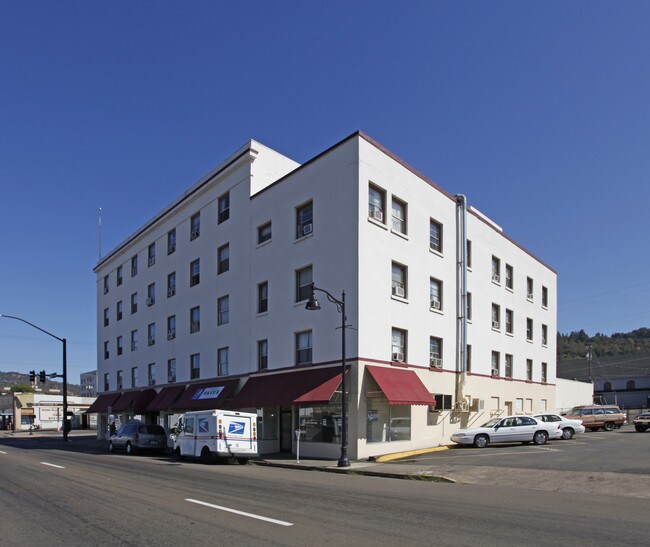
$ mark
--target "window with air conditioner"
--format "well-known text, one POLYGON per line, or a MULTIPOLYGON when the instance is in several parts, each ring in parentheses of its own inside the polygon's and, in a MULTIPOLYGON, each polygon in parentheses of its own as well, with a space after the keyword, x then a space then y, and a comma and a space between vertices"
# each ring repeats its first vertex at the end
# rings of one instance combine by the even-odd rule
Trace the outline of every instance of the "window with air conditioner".
POLYGON ((499 352, 493 351, 492 350, 491 357, 491 375, 495 377, 501 376, 500 375, 500 356, 499 352))
POLYGON ((154 345, 156 340, 156 336, 155 323, 150 323, 148 326, 148 345, 150 346, 154 345))
POLYGON ((492 281, 498 284, 500 283, 500 273, 501 275, 500 268, 501 262, 499 258, 492 256, 492 281))
POLYGON ((150 267, 154 265, 156 261, 156 248, 155 243, 153 243, 148 246, 147 253, 148 263, 148 267, 150 267))
POLYGON ((193 214, 190 220, 190 240, 194 240, 200 236, 200 212, 193 214))
POLYGON ((491 318, 492 322, 492 328, 495 329, 499 329, 500 327, 500 306, 496 304, 493 303, 492 306, 491 318))
POLYGON ((442 287, 442 281, 434 278, 430 278, 430 310, 441 311, 442 309, 442 287))
POLYGON ((534 283, 532 278, 528 277, 527 278, 527 300, 532 301, 534 297, 534 283))
POLYGON ((407 298, 407 267, 396 262, 392 262, 392 295, 401 298, 407 298))
POLYGON ((391 338, 392 342, 391 361, 405 363, 407 358, 406 351, 407 331, 403 330, 404 329, 393 328, 391 338))
POLYGON ((168 232, 167 237, 167 254, 169 255, 175 252, 176 248, 176 231, 177 230, 173 229, 168 232))
POLYGON ((376 186, 369 184, 369 218, 380 223, 384 224, 385 222, 384 214, 386 201, 386 195, 385 191, 376 186))
POLYGON ((175 339, 176 335, 176 319, 175 315, 174 315, 167 317, 167 340, 171 340, 175 339))
POLYGON ((529 318, 527 318, 526 323, 526 340, 532 342, 533 340, 533 319, 529 318))
POLYGON ((148 285, 147 294, 147 298, 146 302, 147 306, 152 306, 155 302, 155 283, 153 283, 148 285))
POLYGON ((296 239, 298 239, 306 236, 312 234, 313 230, 313 203, 311 201, 296 208, 296 239))
POLYGON ((437 337, 430 337, 430 345, 429 349, 430 361, 429 365, 433 368, 442 368, 442 339, 437 337))
POLYGON ((169 298, 174 296, 176 292, 176 276, 175 272, 173 272, 167 275, 167 297, 169 298))

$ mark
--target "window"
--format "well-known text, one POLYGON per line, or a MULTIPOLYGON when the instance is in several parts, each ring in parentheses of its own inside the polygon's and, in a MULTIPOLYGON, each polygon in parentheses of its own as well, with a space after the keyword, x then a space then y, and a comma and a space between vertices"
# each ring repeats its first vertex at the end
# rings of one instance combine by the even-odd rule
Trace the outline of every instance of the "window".
POLYGON ((527 285, 526 283, 527 289, 527 299, 531 301, 533 300, 534 296, 534 292, 533 279, 529 277, 527 277, 527 285))
POLYGON ((167 379, 168 383, 172 383, 176 382, 176 360, 177 359, 173 358, 167 361, 167 379))
POLYGON ((544 383, 548 382, 547 381, 547 377, 548 367, 547 363, 544 363, 544 361, 541 365, 541 381, 544 383))
POLYGON ((505 312, 505 329, 506 333, 511 334, 513 334, 514 324, 514 313, 512 310, 506 309, 505 312))
POLYGON ((628 380, 626 384, 626 389, 630 390, 634 390, 635 388, 635 381, 633 380, 628 380))
POLYGON ((398 297, 403 298, 407 298, 407 270, 406 266, 393 262, 392 265, 392 295, 398 297))
POLYGON ((496 283, 500 283, 500 259, 494 256, 492 256, 492 281, 496 283))
POLYGON ((434 278, 430 278, 430 310, 442 310, 443 299, 442 298, 442 281, 434 278))
POLYGON ((175 339, 176 335, 176 319, 175 315, 174 315, 167 317, 167 340, 171 340, 175 339))
POLYGON ((137 304, 138 306, 137 297, 137 292, 131 295, 131 314, 135 314, 137 311, 137 304))
POLYGON ((137 350, 138 344, 138 333, 137 329, 131 331, 131 351, 133 351, 137 350))
POLYGON ((190 287, 200 284, 200 259, 195 259, 197 260, 192 261, 190 265, 190 287))
POLYGON ((272 236, 272 225, 270 221, 258 227, 257 231, 258 237, 258 245, 265 242, 271 240, 272 236))
POLYGON ((467 251, 466 260, 467 268, 470 269, 472 268, 472 242, 469 240, 467 240, 467 251))
POLYGON ((307 236, 313 232, 313 202, 310 201, 296 209, 296 239, 307 236))
POLYGON ((149 363, 148 366, 148 385, 155 385, 156 383, 156 367, 155 363, 149 363))
POLYGON ((369 218, 385 224, 384 216, 385 206, 385 192, 377 187, 370 185, 369 188, 369 218))
POLYGON ((401 329, 393 328, 391 337, 392 349, 391 361, 396 362, 406 362, 406 346, 407 332, 401 329))
POLYGON ((224 222, 229 219, 230 201, 229 196, 229 192, 227 192, 219 198, 218 201, 218 224, 224 222))
POLYGON ((533 341, 533 321, 531 318, 527 318, 526 323, 526 337, 527 341, 533 341))
POLYGON ((171 229, 167 234, 167 254, 169 255, 175 252, 176 248, 176 229, 171 229))
POLYGON ((257 342, 257 352, 258 370, 266 370, 268 367, 268 340, 264 339, 257 342))
POLYGON ((440 394, 434 394, 434 398, 436 403, 434 408, 437 410, 453 410, 453 400, 452 395, 440 394))
POLYGON ((190 333, 195 333, 200 331, 200 307, 198 306, 190 309, 190 333))
POLYGON ((439 253, 442 253, 443 248, 442 243, 442 224, 433 219, 430 219, 430 249, 439 253))
POLYGON ((218 255, 217 274, 221 274, 229 271, 229 244, 225 244, 218 249, 218 255))
POLYGON ((312 330, 300 332, 295 334, 295 347, 296 351, 295 360, 296 365, 308 364, 312 362, 312 330))
POLYGON ((505 377, 510 378, 512 378, 513 374, 513 356, 510 354, 505 354, 505 377))
POLYGON ((196 379, 200 378, 200 353, 190 355, 190 379, 196 379))
POLYGON ((104 391, 109 391, 109 373, 105 373, 104 376, 104 391))
POLYGON ((109 359, 109 343, 110 342, 106 341, 104 343, 104 359, 109 359))
POLYGON ((116 274, 116 281, 117 287, 121 285, 123 281, 123 268, 121 265, 117 267, 116 274))
POLYGON ((407 204, 394 196, 393 195, 392 202, 392 230, 399 233, 406 235, 407 233, 407 204))
POLYGON ((109 308, 105 308, 103 314, 103 323, 104 327, 107 327, 109 324, 109 308))
POLYGON ((116 389, 121 390, 119 389, 123 389, 123 372, 122 370, 118 370, 116 374, 116 381, 117 379, 116 385, 116 389))
POLYGON ((137 275, 138 271, 138 256, 136 255, 131 258, 131 277, 135 277, 137 275))
POLYGON ((116 307, 116 320, 119 321, 122 319, 123 315, 123 304, 121 300, 117 302, 116 307))
POLYGON ((131 387, 137 387, 138 383, 138 368, 137 366, 131 368, 131 387))
POLYGON ((268 311, 268 281, 263 282, 258 284, 258 298, 257 313, 264 313, 268 311))
MULTIPOLYGON (((604 381, 603 390, 606 391, 612 391, 612 386, 611 382, 607 381, 605 383, 604 381)), ((586 415, 588 413, 584 411, 583 410, 582 415, 586 415)), ((592 414, 592 411, 590 410, 589 409, 588 414, 592 414)))
POLYGON ((191 216, 190 223, 190 240, 194 240, 200 236, 200 212, 191 216))
POLYGON ((493 351, 492 350, 491 357, 491 375, 494 377, 498 377, 500 374, 500 356, 499 352, 493 351))
POLYGON ((103 279, 103 290, 104 294, 107 294, 109 291, 109 277, 107 274, 103 279))
POLYGON ((470 321, 472 320, 472 293, 468 292, 466 296, 467 296, 466 300, 467 310, 467 320, 470 321))
POLYGON ((467 372, 471 372, 471 365, 472 361, 471 357, 472 355, 472 346, 468 344, 466 347, 467 363, 467 372))
POLYGON ((116 340, 116 343, 117 355, 122 355, 123 353, 123 338, 122 336, 118 336, 116 340))
POLYGON ((147 306, 152 306, 155 302, 155 283, 153 283, 148 285, 147 294, 147 298, 146 302, 147 306))
POLYGON ((168 298, 169 298, 175 295, 176 291, 176 276, 175 272, 173 272, 167 275, 167 294, 168 298))
POLYGON ((548 333, 548 329, 547 325, 542 324, 542 334, 541 332, 542 340, 542 345, 546 346, 548 342, 547 337, 548 333))
POLYGON ((505 284, 506 288, 513 290, 514 284, 514 277, 513 268, 510 264, 506 264, 505 269, 505 277, 506 275, 505 284))
POLYGON ((496 304, 493 303, 492 306, 491 319, 492 317, 492 328, 495 329, 499 329, 500 327, 500 306, 496 304))
POLYGON ((549 307, 548 306, 548 291, 547 287, 543 286, 542 287, 542 306, 545 308, 549 307))
POLYGON ((227 295, 218 299, 217 304, 218 311, 217 324, 222 325, 229 323, 229 296, 227 295))
POLYGON ((217 372, 218 376, 227 376, 229 373, 228 367, 229 359, 229 347, 223 347, 218 349, 218 363, 217 372))
POLYGON ((156 250, 155 243, 153 243, 148 246, 148 250, 147 254, 148 258, 148 267, 150 267, 154 265, 156 260, 156 250))
POLYGON ((430 345, 429 349, 430 355, 430 367, 438 368, 442 368, 442 339, 435 337, 430 337, 430 345))
POLYGON ((296 302, 301 302, 309 299, 311 295, 311 290, 313 275, 312 265, 307 267, 297 270, 295 275, 296 279, 296 302))
POLYGON ((533 373, 533 363, 532 359, 526 359, 526 380, 528 381, 532 381, 533 373))
POLYGON ((155 323, 150 323, 148 326, 147 330, 148 336, 148 345, 150 346, 155 345, 156 338, 155 329, 155 323))

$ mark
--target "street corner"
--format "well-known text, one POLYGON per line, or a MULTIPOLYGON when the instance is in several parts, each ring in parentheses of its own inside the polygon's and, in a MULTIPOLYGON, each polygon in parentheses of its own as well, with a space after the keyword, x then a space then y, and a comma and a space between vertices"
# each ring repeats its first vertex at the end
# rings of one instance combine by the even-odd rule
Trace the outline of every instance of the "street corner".
POLYGON ((375 461, 379 463, 385 463, 402 459, 418 455, 431 453, 449 450, 454 447, 448 446, 438 446, 429 448, 406 451, 383 455, 376 458, 375 457, 375 461))

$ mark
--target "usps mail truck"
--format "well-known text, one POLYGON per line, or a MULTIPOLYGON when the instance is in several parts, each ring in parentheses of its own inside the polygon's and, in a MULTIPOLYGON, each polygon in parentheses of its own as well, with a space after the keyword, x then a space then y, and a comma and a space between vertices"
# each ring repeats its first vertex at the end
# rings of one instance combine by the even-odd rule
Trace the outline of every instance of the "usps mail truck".
POLYGON ((216 459, 224 459, 231 458, 235 459, 241 464, 246 464, 250 457, 257 456, 257 414, 214 409, 216 410, 209 410, 188 412, 180 417, 172 437, 174 444, 172 455, 177 459, 185 457, 199 457, 203 463, 210 463, 216 459))

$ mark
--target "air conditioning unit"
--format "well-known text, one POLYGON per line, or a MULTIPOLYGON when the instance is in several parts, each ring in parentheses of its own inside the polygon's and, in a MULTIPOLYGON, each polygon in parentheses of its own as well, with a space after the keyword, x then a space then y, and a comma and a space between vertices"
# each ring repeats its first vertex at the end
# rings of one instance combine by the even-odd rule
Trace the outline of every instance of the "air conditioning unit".
POLYGON ((392 355, 392 361, 400 362, 404 362, 404 354, 400 352, 393 352, 392 355))
POLYGON ((148 266, 150 267, 154 265, 155 263, 155 257, 149 257, 148 262, 148 266))
POLYGON ((466 401, 457 401, 454 405, 454 409, 457 411, 464 412, 468 412, 468 405, 466 401))
POLYGON ((496 274, 496 273, 492 275, 492 281, 498 283, 500 282, 500 278, 499 274, 496 274))
POLYGON ((155 302, 155 298, 147 298, 146 301, 146 305, 148 306, 152 306, 155 302))
POLYGON ((168 332, 167 339, 170 340, 175 338, 175 329, 169 329, 168 332))
POLYGON ((432 357, 434 356, 430 357, 430 366, 434 368, 442 368, 442 359, 438 357, 432 357))
POLYGON ((497 377, 499 376, 499 369, 497 368, 493 368, 491 371, 491 375, 497 377))
POLYGON ((313 224, 309 223, 302 226, 302 233, 303 237, 305 235, 311 234, 313 230, 313 224))
POLYGON ((404 298, 403 297, 405 296, 405 292, 404 287, 398 286, 393 286, 392 289, 392 294, 396 296, 404 298))
POLYGON ((441 306, 441 302, 439 300, 435 299, 430 301, 430 305, 431 309, 433 309, 440 310, 441 306))
POLYGON ((370 218, 372 218, 380 222, 383 222, 383 212, 380 210, 374 209, 369 212, 370 214, 370 218))
POLYGON ((529 293, 528 292, 527 297, 529 300, 533 300, 533 295, 534 297, 533 293, 529 293))
POLYGON ((191 231, 191 238, 192 240, 197 238, 200 234, 200 228, 196 227, 198 228, 192 228, 191 231))
POLYGON ((496 329, 498 329, 500 325, 499 321, 493 321, 492 323, 492 327, 496 329))
POLYGON ((483 411, 484 409, 484 401, 483 399, 473 398, 471 402, 470 410, 473 412, 483 411))
POLYGON ((168 297, 171 297, 175 295, 175 288, 169 288, 167 294, 168 297))

